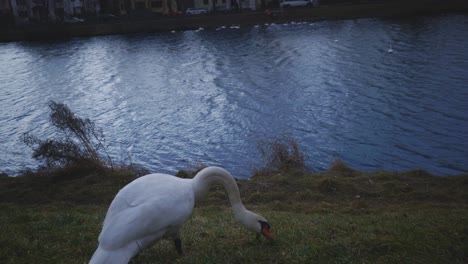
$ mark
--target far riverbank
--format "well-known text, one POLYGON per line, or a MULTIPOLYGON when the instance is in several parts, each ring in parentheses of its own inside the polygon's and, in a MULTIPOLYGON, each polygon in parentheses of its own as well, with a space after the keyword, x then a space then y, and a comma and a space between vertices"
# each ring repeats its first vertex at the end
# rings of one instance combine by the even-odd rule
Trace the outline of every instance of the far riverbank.
POLYGON ((387 3, 322 6, 315 8, 292 8, 272 10, 271 15, 267 15, 263 10, 238 13, 220 14, 214 14, 203 16, 160 17, 152 19, 138 20, 121 20, 98 23, 68 24, 49 24, 33 25, 29 27, 10 29, 0 31, 0 41, 12 41, 35 40, 58 38, 80 37, 106 35, 129 34, 152 32, 176 31, 202 28, 209 29, 224 26, 249 26, 268 23, 285 23, 293 21, 310 21, 380 17, 394 17, 451 13, 466 13, 468 9, 468 2, 457 0, 445 1, 422 0, 409 2, 398 1, 387 3))

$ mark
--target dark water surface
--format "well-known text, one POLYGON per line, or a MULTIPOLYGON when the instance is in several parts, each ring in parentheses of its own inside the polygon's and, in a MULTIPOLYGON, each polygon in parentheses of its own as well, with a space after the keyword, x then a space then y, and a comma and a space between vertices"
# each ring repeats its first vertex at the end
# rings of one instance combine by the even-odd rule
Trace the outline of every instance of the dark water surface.
POLYGON ((252 168, 261 164, 256 142, 267 137, 282 135, 294 136, 308 154, 310 167, 317 171, 325 170, 338 157, 354 168, 367 171, 384 170, 397 171, 420 168, 439 175, 468 173, 468 16, 439 16, 404 19, 367 19, 279 25, 262 25, 250 28, 233 28, 126 36, 115 36, 72 39, 68 41, 0 43, 0 170, 13 174, 27 166, 34 166, 30 149, 21 143, 20 136, 29 131, 42 137, 48 137, 53 132, 48 122, 48 101, 64 102, 79 116, 93 119, 104 129, 111 154, 118 161, 130 159, 154 171, 172 172, 199 163, 224 166, 238 177, 248 177, 252 168))

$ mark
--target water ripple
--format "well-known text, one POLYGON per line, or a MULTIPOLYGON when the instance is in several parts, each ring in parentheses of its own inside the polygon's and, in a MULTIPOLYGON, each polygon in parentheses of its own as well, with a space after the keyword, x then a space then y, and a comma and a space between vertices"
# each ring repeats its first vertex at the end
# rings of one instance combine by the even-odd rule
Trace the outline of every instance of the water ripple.
POLYGON ((466 15, 400 19, 375 19, 262 25, 254 28, 190 31, 183 32, 85 38, 62 41, 0 44, 0 102, 6 111, 0 113, 1 146, 0 169, 11 174, 36 163, 29 157, 31 151, 20 142, 20 136, 28 130, 40 136, 51 135, 52 129, 47 122, 47 102, 51 100, 67 103, 78 115, 91 118, 104 128, 111 155, 118 160, 130 159, 153 170, 171 172, 200 162, 224 166, 240 177, 248 177, 253 166, 258 166, 260 161, 256 143, 267 136, 293 135, 307 151, 315 170, 324 170, 338 157, 353 167, 364 170, 401 170, 422 168, 436 174, 466 173, 468 161, 468 92, 467 88, 468 47, 464 38, 468 33, 464 26, 468 21, 466 15))

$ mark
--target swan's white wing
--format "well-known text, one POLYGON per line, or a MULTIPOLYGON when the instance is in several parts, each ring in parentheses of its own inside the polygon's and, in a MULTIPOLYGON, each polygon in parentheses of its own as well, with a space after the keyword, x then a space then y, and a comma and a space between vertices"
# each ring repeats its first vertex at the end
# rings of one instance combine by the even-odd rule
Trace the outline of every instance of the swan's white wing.
POLYGON ((125 187, 117 194, 108 211, 99 239, 101 247, 108 249, 115 249, 120 248, 130 243, 144 238, 148 236, 155 236, 154 239, 158 239, 162 237, 168 228, 180 226, 191 216, 194 204, 194 195, 189 181, 171 176, 160 174, 154 174, 142 177, 136 180, 125 187))

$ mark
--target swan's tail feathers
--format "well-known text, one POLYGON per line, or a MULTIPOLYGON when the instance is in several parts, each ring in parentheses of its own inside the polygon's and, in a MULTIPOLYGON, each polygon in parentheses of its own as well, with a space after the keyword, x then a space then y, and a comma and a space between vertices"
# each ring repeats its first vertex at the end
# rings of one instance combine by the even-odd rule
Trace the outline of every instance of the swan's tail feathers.
POLYGON ((127 264, 130 260, 133 255, 127 248, 123 248, 115 250, 108 250, 101 248, 103 247, 98 247, 94 253, 89 263, 90 264, 127 264))

